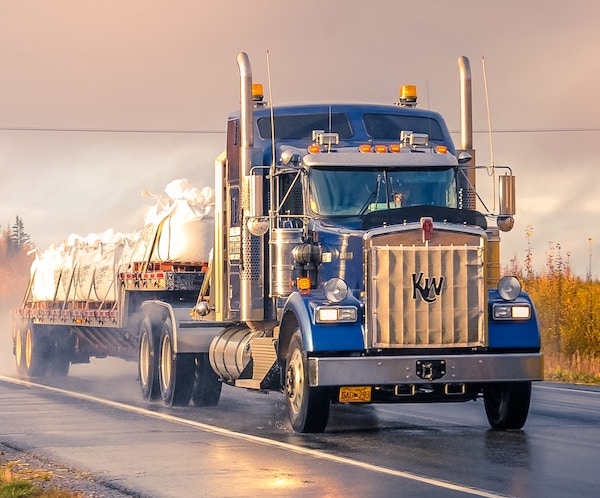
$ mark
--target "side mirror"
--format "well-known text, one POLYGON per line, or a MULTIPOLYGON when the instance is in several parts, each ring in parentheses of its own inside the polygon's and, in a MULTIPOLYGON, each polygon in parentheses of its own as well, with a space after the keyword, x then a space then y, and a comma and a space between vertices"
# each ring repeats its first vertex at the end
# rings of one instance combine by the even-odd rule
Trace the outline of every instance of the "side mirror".
POLYGON ((463 151, 461 152, 460 152, 457 158, 459 164, 465 164, 469 162, 473 159, 472 155, 469 152, 463 151))
POLYGON ((497 220, 498 228, 502 231, 506 232, 511 230, 514 225, 514 220, 513 216, 516 212, 515 189, 515 176, 507 174, 499 177, 499 214, 497 220))
POLYGON ((501 216, 506 215, 512 216, 516 213, 515 190, 515 176, 507 174, 499 177, 499 213, 501 216))

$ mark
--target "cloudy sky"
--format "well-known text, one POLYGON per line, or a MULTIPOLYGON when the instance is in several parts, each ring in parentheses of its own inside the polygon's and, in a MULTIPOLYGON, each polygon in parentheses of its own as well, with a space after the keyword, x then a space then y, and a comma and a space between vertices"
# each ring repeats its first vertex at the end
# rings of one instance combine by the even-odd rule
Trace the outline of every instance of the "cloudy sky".
POLYGON ((19 215, 39 248, 58 243, 72 233, 101 232, 108 228, 127 232, 139 227, 149 202, 139 195, 143 189, 159 193, 172 178, 187 178, 197 186, 212 185, 214 157, 223 149, 226 116, 239 102, 236 56, 240 50, 250 54, 255 79, 267 83, 267 50, 269 55, 273 102, 394 102, 401 82, 419 86, 420 106, 442 112, 452 132, 459 130, 458 56, 469 56, 473 75, 475 145, 478 164, 510 165, 517 176, 517 214, 515 228, 503 237, 502 263, 515 256, 523 262, 528 244, 532 245, 535 267, 543 268, 549 244, 560 244, 562 255, 569 258, 576 273, 585 277, 592 253, 592 274, 600 275, 600 156, 595 148, 600 141, 600 1, 572 0, 568 4, 557 2, 458 0, 293 1, 107 0, 100 2, 73 0, 0 0, 0 225, 3 229, 19 215), (487 74, 494 158, 490 152, 482 64, 484 57, 487 74))

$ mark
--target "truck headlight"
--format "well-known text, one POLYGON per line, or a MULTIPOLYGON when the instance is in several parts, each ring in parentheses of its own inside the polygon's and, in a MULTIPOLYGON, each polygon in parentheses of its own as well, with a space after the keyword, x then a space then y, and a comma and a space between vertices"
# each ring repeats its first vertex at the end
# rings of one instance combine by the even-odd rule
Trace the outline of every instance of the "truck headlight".
POLYGON ((492 308, 493 312, 493 319, 498 320, 526 320, 531 318, 531 306, 526 303, 512 303, 508 304, 494 304, 492 308))
POLYGON ((515 299, 520 295, 521 291, 521 283, 516 277, 512 276, 506 276, 501 278, 498 284, 498 292, 502 299, 507 301, 511 301, 515 299))
POLYGON ((316 323, 322 323, 357 322, 357 308, 354 306, 318 306, 315 311, 316 323))
POLYGON ((342 279, 338 278, 332 278, 325 282, 323 286, 326 299, 332 302, 337 303, 343 301, 348 295, 348 286, 346 282, 342 279))

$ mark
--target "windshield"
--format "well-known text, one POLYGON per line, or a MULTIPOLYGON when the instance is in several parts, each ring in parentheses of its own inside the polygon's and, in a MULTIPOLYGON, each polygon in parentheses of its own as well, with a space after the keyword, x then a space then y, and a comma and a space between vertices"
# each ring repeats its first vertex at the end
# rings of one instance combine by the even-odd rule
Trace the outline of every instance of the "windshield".
POLYGON ((364 215, 374 211, 419 205, 430 205, 448 207, 457 207, 456 185, 453 168, 435 169, 378 168, 359 168, 343 169, 337 168, 312 168, 309 173, 310 204, 313 211, 319 215, 332 216, 351 216, 364 215))

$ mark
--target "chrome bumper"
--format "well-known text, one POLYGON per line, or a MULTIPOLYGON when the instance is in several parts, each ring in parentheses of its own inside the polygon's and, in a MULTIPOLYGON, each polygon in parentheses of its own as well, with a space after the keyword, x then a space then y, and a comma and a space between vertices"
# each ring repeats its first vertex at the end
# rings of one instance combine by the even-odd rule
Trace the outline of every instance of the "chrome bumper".
POLYGON ((543 356, 540 352, 528 354, 501 354, 457 355, 370 357, 308 358, 310 387, 325 386, 395 385, 400 384, 433 384, 494 382, 543 380, 543 356))

